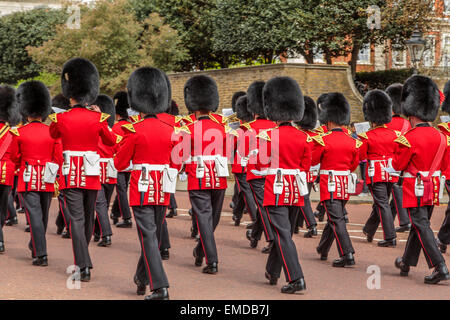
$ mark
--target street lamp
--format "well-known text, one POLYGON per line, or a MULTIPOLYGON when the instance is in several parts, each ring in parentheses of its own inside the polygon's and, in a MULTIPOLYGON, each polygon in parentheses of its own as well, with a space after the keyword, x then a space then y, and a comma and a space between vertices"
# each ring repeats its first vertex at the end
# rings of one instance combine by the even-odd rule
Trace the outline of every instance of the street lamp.
POLYGON ((414 69, 414 74, 417 74, 420 61, 421 61, 423 54, 425 50, 426 41, 424 40, 422 36, 422 32, 417 29, 415 29, 412 34, 412 35, 410 39, 406 41, 406 46, 407 46, 414 69))

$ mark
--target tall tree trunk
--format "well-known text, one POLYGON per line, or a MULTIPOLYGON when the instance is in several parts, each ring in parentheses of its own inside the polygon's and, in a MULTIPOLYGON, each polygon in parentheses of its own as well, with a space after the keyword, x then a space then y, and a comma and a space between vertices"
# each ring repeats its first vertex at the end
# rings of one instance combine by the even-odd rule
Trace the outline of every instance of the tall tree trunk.
POLYGON ((309 50, 307 51, 303 49, 299 49, 298 51, 304 58, 308 64, 314 64, 314 54, 309 50))
POLYGON ((351 68, 351 72, 353 79, 355 78, 356 74, 356 69, 358 57, 360 49, 360 47, 353 39, 353 46, 351 54, 351 59, 350 64, 351 68))

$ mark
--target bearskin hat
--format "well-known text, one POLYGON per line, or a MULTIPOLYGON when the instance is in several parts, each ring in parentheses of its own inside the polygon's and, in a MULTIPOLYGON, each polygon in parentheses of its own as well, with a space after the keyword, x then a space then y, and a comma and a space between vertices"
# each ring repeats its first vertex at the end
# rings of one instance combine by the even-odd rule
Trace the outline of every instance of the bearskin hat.
POLYGON ((93 103, 99 94, 99 74, 95 65, 87 59, 81 58, 73 58, 65 63, 61 75, 61 80, 62 92, 65 97, 74 99, 80 104, 84 105, 93 103))
POLYGON ((100 109, 102 113, 108 114, 111 116, 107 119, 108 125, 111 129, 114 125, 115 121, 115 108, 113 100, 108 96, 103 94, 102 94, 97 97, 97 98, 93 104, 98 106, 100 109))
POLYGON ((121 117, 121 118, 126 119, 128 118, 128 107, 129 109, 128 98, 127 93, 124 91, 118 91, 114 96, 115 109, 115 113, 121 117))
POLYGON ((173 100, 171 100, 171 105, 168 111, 168 113, 175 116, 180 114, 179 111, 179 109, 177 103, 173 100))
POLYGON ((18 88, 16 92, 16 97, 20 112, 24 117, 41 118, 45 120, 50 113, 52 113, 51 104, 51 97, 49 92, 46 86, 42 82, 38 81, 28 81, 21 84, 18 88))
POLYGON ((275 77, 266 82, 263 91, 263 99, 264 113, 270 121, 299 121, 303 118, 305 106, 304 105, 304 98, 301 89, 296 81, 289 77, 275 77))
POLYGON ((70 100, 60 93, 60 94, 57 95, 53 97, 51 103, 52 107, 66 110, 70 109, 70 100))
POLYGON ((300 126, 302 129, 307 130, 311 130, 315 128, 317 124, 318 117, 318 113, 316 104, 314 100, 310 97, 308 96, 304 96, 305 109, 303 117, 301 121, 296 122, 296 124, 300 126))
POLYGON ((249 111, 256 115, 263 117, 265 117, 263 103, 263 89, 265 85, 265 82, 261 81, 255 81, 248 87, 247 92, 247 106, 249 111))
POLYGON ((236 107, 236 114, 237 118, 244 122, 248 122, 253 121, 254 117, 252 113, 248 111, 247 102, 247 96, 245 95, 240 97, 239 97, 236 102, 235 109, 236 107))
POLYGON ((349 125, 350 121, 351 112, 349 103, 345 97, 342 93, 334 92, 336 93, 328 93, 323 95, 318 99, 319 121, 323 124, 330 122, 343 126, 344 125, 349 125))
POLYGON ((443 103, 442 104, 442 111, 450 114, 450 81, 449 81, 445 84, 444 91, 445 99, 443 103))
POLYGON ((402 114, 401 101, 402 89, 403 91, 403 85, 399 83, 397 83, 390 85, 386 90, 386 92, 389 96, 390 97, 393 104, 392 107, 394 114, 398 115, 402 114))
POLYGON ((366 93, 363 103, 363 111, 365 120, 379 125, 384 124, 391 122, 392 118, 392 101, 390 97, 384 92, 380 90, 376 89, 377 90, 372 90, 366 93))
POLYGON ((143 67, 134 71, 129 78, 127 86, 128 98, 128 102, 133 110, 146 114, 150 114, 154 115, 165 112, 167 111, 169 98, 169 91, 165 75, 160 69, 149 67, 143 67))
POLYGON ((440 96, 438 88, 434 81, 433 81, 428 77, 420 75, 415 75, 407 79, 403 87, 402 96, 402 110, 405 116, 414 116, 422 120, 422 121, 431 122, 436 119, 440 105, 440 96))
POLYGON ((184 95, 185 103, 187 107, 191 112, 203 110, 204 111, 210 111, 214 112, 218 109, 219 103, 219 97, 218 88, 216 83, 214 79, 208 76, 204 75, 196 75, 198 76, 191 77, 186 83, 184 87, 184 95))
POLYGON ((16 100, 16 96, 14 88, 11 87, 6 85, 0 85, 0 120, 10 122, 15 110, 17 107, 16 100))
POLYGON ((239 98, 245 95, 246 95, 246 93, 242 91, 238 91, 233 94, 231 104, 233 112, 236 112, 236 103, 239 98))

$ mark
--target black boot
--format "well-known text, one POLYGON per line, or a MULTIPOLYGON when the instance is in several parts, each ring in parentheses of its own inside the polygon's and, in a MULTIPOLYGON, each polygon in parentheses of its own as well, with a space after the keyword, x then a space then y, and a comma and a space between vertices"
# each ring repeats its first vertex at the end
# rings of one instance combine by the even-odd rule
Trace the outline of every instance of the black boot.
POLYGON ((342 267, 355 265, 355 261, 352 253, 349 253, 343 256, 338 259, 334 260, 332 266, 335 267, 342 267))
POLYGON ((124 219, 124 220, 116 224, 116 227, 121 228, 132 228, 132 224, 131 219, 124 219))
POLYGON ((88 267, 85 268, 81 270, 80 280, 83 282, 89 282, 91 277, 90 268, 88 267))
POLYGON ((24 230, 24 232, 29 233, 30 231, 30 226, 27 226, 24 230))
POLYGON ((252 234, 252 230, 247 230, 246 233, 246 237, 250 242, 250 247, 252 248, 256 248, 258 243, 258 240, 253 238, 251 235, 252 234))
POLYGON ((320 255, 320 260, 322 261, 326 261, 328 257, 328 254, 325 254, 319 251, 319 248, 316 248, 316 252, 320 255))
POLYGON ((198 234, 198 230, 195 228, 191 227, 191 238, 196 238, 196 237, 198 234))
POLYGON ((293 234, 294 233, 295 234, 299 234, 299 227, 297 224, 294 228, 293 234))
POLYGON ((61 235, 64 229, 64 226, 60 227, 57 227, 57 235, 61 235))
POLYGON ((447 267, 445 263, 446 262, 443 262, 436 266, 435 269, 431 275, 427 276, 423 279, 426 284, 436 284, 440 282, 441 281, 449 280, 450 279, 450 275, 447 267))
POLYGON ((169 250, 168 248, 164 249, 161 249, 160 251, 161 259, 164 260, 169 260, 170 257, 169 250))
POLYGON ((240 218, 237 216, 233 214, 232 219, 234 222, 234 226, 240 226, 241 218, 240 218))
POLYGON ((366 235, 367 239, 367 242, 371 243, 373 240, 373 235, 369 235, 368 232, 367 233, 364 229, 362 230, 364 235, 366 235))
POLYGON ((267 272, 265 272, 265 277, 268 281, 269 279, 269 284, 272 285, 276 285, 278 280, 278 278, 272 275, 267 272))
POLYGON ((102 239, 98 244, 99 247, 104 247, 111 246, 112 242, 111 241, 111 236, 104 236, 106 237, 102 237, 102 239))
POLYGON ((118 223, 119 219, 118 217, 111 213, 110 216, 111 220, 112 218, 113 225, 116 225, 118 223))
POLYGON ((170 209, 166 216, 168 218, 172 218, 176 216, 177 216, 177 210, 175 209, 170 209))
POLYGON ((398 257, 395 261, 395 267, 399 269, 400 269, 400 276, 408 276, 408 274, 410 270, 410 266, 403 262, 403 261, 402 257, 398 257))
POLYGON ((169 300, 168 288, 161 288, 153 291, 154 292, 150 295, 145 297, 145 300, 169 300))
POLYGON ((318 220, 319 222, 323 222, 324 220, 325 213, 321 213, 317 211, 315 213, 314 211, 314 215, 318 220))
POLYGON ((100 234, 96 233, 94 233, 94 236, 93 241, 95 242, 99 242, 100 240, 100 234))
POLYGON ((411 230, 411 224, 407 224, 407 225, 400 226, 395 229, 396 232, 401 233, 406 232, 411 230))
POLYGON ((208 264, 207 266, 203 268, 202 272, 204 273, 211 274, 216 274, 218 271, 218 267, 217 263, 211 263, 213 264, 208 264))
POLYGON ((10 219, 6 220, 5 225, 7 226, 11 226, 19 224, 18 223, 18 219, 16 215, 15 217, 14 217, 10 219))
POLYGON ((309 232, 305 233, 304 238, 312 238, 313 236, 317 236, 317 230, 316 226, 311 226, 308 231, 309 232))
POLYGON ((5 251, 5 247, 4 242, 0 242, 0 253, 4 253, 5 251))
POLYGON ((441 252, 441 253, 445 254, 447 251, 447 245, 442 243, 439 239, 440 238, 436 238, 436 242, 438 247, 441 252))
POLYGON ((195 263, 194 261, 195 266, 199 266, 198 267, 202 265, 203 261, 203 257, 202 256, 198 256, 196 252, 196 250, 194 247, 193 253, 194 259, 195 257, 195 263))
POLYGON ((270 242, 269 243, 269 244, 260 251, 264 254, 269 254, 273 247, 273 241, 272 241, 270 242))
POLYGON ((140 282, 136 275, 134 277, 134 283, 135 283, 137 287, 136 294, 139 295, 145 295, 146 291, 146 285, 144 283, 140 282))
POLYGON ((289 283, 281 288, 281 292, 284 293, 289 294, 293 294, 296 292, 306 290, 306 284, 304 280, 304 278, 301 278, 297 280, 289 283))
POLYGON ((64 229, 66 230, 62 233, 61 237, 65 239, 70 239, 71 235, 70 237, 70 231, 69 233, 68 229, 64 229))
POLYGON ((396 239, 391 239, 393 240, 383 240, 378 242, 378 246, 381 247, 392 247, 392 248, 396 247, 396 239))
POLYGON ((246 227, 246 229, 250 230, 251 229, 252 229, 255 223, 256 222, 253 222, 249 223, 246 227))
POLYGON ((48 266, 48 261, 47 256, 44 256, 40 257, 34 258, 32 264, 35 266, 48 266))

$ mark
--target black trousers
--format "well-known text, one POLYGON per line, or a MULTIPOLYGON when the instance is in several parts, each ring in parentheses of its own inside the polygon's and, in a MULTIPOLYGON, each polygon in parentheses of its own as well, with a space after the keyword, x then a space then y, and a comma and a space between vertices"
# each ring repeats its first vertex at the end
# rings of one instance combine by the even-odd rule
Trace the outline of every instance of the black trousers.
POLYGON ((327 213, 328 219, 324 229, 317 249, 320 254, 327 255, 335 238, 337 246, 338 252, 341 257, 347 254, 355 252, 352 246, 351 240, 347 230, 344 215, 344 210, 346 201, 342 200, 327 200, 322 202, 326 213, 327 213))
POLYGON ((372 211, 364 227, 365 232, 367 232, 370 236, 374 236, 377 230, 380 223, 381 222, 383 233, 383 238, 386 240, 391 240, 396 238, 396 234, 394 224, 393 216, 389 202, 389 198, 391 193, 392 187, 392 183, 386 182, 378 182, 370 185, 369 186, 374 202, 372 207, 372 211))
POLYGON ((363 161, 359 163, 360 172, 363 182, 363 188, 362 192, 364 193, 368 192, 368 188, 366 178, 366 170, 367 162, 363 161))
POLYGON ((17 214, 14 202, 14 198, 11 192, 8 197, 8 202, 7 215, 7 219, 11 219, 17 217, 17 214))
POLYGON ((271 227, 267 212, 264 208, 263 204, 265 179, 264 178, 251 180, 249 182, 257 207, 257 214, 255 223, 253 226, 251 234, 252 238, 260 240, 263 231, 267 242, 273 241, 274 237, 273 231, 271 227))
POLYGON ((28 192, 26 193, 22 193, 22 197, 27 217, 30 224, 30 234, 31 238, 28 247, 32 249, 33 257, 38 257, 47 256, 46 233, 48 222, 49 211, 52 199, 52 193, 48 192, 28 192))
POLYGON ((213 190, 189 190, 189 196, 196 224, 199 232, 200 238, 195 249, 198 256, 204 256, 207 264, 217 263, 218 259, 217 250, 214 236, 214 232, 219 222, 226 189, 219 189, 213 190))
POLYGON ((170 194, 170 200, 169 209, 174 210, 172 209, 176 209, 178 208, 175 196, 175 194, 170 194))
POLYGON ((60 193, 58 197, 59 209, 58 215, 56 219, 55 223, 58 228, 62 228, 65 227, 68 231, 69 229, 70 219, 70 215, 68 210, 66 201, 64 195, 64 190, 60 190, 60 193))
POLYGON ((399 225, 402 226, 408 225, 410 222, 408 214, 406 208, 403 208, 403 193, 402 186, 399 184, 393 184, 392 187, 392 199, 390 203, 392 213, 394 220, 397 215, 399 220, 399 225))
POLYGON ((94 223, 95 205, 98 191, 74 188, 74 189, 64 189, 64 195, 68 209, 70 213, 70 219, 69 230, 70 230, 73 247, 74 257, 74 264, 82 269, 87 267, 92 268, 93 266, 90 257, 88 247, 93 233, 94 223))
MULTIPOLYGON (((445 217, 438 234, 438 238, 442 244, 450 245, 450 202, 447 206, 446 212, 445 213, 445 217)), ((446 180, 446 185, 447 193, 450 194, 450 180, 446 180)))
POLYGON ((238 192, 237 198, 237 202, 238 203, 234 202, 235 205, 233 209, 233 214, 240 219, 242 218, 243 214, 244 208, 247 207, 252 221, 256 221, 257 211, 257 207, 249 184, 246 179, 246 173, 235 173, 235 189, 237 186, 238 192))
POLYGON ((129 172, 120 172, 118 173, 116 189, 117 194, 113 204, 112 210, 112 214, 116 217, 121 217, 124 219, 131 219, 131 212, 128 199, 128 190, 131 173, 129 172))
POLYGON ((300 265, 296 247, 294 242, 292 239, 293 231, 299 212, 299 207, 291 206, 267 206, 265 209, 270 220, 270 223, 275 235, 274 246, 269 254, 266 266, 266 271, 273 276, 278 278, 280 277, 281 269, 283 268, 287 282, 295 281, 303 277, 303 273, 300 265))
POLYGON ((8 199, 11 188, 11 186, 1 185, 0 186, 0 242, 4 242, 4 238, 2 229, 5 223, 6 219, 7 211, 8 199))
POLYGON ((163 206, 137 206, 133 208, 133 212, 136 223, 139 241, 141 246, 141 254, 137 265, 136 276, 140 282, 150 285, 150 290, 153 291, 165 287, 169 287, 168 279, 164 270, 159 248, 161 233, 157 231, 159 230, 158 225, 162 225, 167 207, 163 206))
POLYGON ((413 266, 417 266, 418 260, 422 248, 429 268, 432 268, 445 261, 436 244, 435 237, 430 225, 430 221, 434 207, 435 206, 422 206, 424 207, 408 208, 407 209, 410 219, 412 225, 406 245, 403 260, 408 265, 413 266))
POLYGON ((308 183, 308 187, 309 193, 305 196, 304 197, 304 206, 300 207, 300 212, 298 216, 296 225, 299 226, 303 227, 303 223, 305 222, 307 228, 310 228, 317 225, 312 208, 310 198, 310 194, 312 189, 313 183, 308 183))
POLYGON ((108 213, 112 196, 115 186, 116 185, 110 184, 102 184, 102 189, 98 192, 95 210, 97 214, 96 216, 97 218, 95 222, 94 232, 102 237, 110 236, 112 235, 112 231, 109 219, 108 213))

